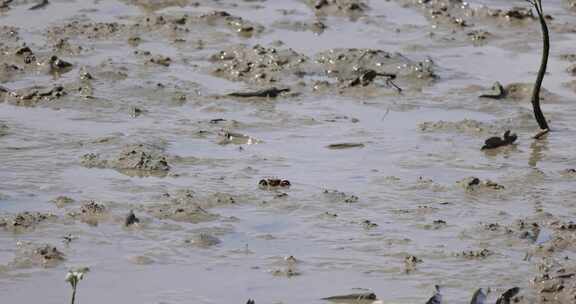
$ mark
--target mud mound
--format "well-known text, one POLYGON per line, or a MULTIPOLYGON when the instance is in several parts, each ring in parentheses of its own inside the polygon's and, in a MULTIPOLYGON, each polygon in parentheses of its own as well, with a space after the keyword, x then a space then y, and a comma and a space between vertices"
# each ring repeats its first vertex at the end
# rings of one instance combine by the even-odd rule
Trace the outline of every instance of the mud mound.
POLYGON ((89 168, 103 168, 114 169, 129 175, 132 174, 142 175, 151 174, 162 174, 167 172, 171 169, 163 149, 155 145, 147 144, 131 144, 123 147, 121 151, 114 157, 110 159, 104 159, 98 154, 90 153, 82 156, 81 161, 82 165, 89 168))

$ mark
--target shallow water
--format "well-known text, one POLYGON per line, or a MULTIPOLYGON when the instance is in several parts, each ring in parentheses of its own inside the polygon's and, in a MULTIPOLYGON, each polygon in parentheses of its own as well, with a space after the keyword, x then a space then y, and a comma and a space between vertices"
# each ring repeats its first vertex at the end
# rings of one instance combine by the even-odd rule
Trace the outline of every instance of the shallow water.
MULTIPOLYGON (((540 56, 539 24, 508 25, 500 22, 477 22, 472 26, 497 34, 481 45, 471 42, 462 31, 432 24, 420 10, 405 5, 408 1, 369 1, 370 10, 357 19, 340 16, 315 16, 311 8, 300 0, 236 1, 199 1, 197 5, 171 6, 152 12, 134 4, 147 1, 52 1, 45 9, 30 11, 27 1, 14 1, 10 10, 0 12, 0 26, 17 26, 21 41, 0 42, 1 47, 27 44, 40 55, 51 54, 53 42, 46 29, 73 21, 130 23, 146 14, 197 15, 219 9, 264 26, 264 31, 245 38, 224 25, 199 23, 189 33, 167 33, 162 30, 124 31, 93 40, 80 33, 69 41, 84 48, 79 54, 58 55, 75 66, 59 78, 37 71, 15 76, 1 85, 14 90, 33 86, 75 83, 82 65, 94 74, 92 100, 73 96, 26 107, 0 102, 0 216, 26 211, 54 212, 60 218, 19 233, 0 228, 0 295, 1 303, 61 303, 68 300, 70 290, 63 278, 70 267, 84 265, 92 269, 80 284, 79 299, 82 303, 123 302, 138 303, 238 303, 254 297, 258 303, 296 302, 319 303, 323 297, 371 289, 386 303, 425 303, 436 283, 442 285, 447 303, 466 302, 478 286, 497 290, 519 285, 527 302, 536 301, 528 281, 537 274, 537 261, 523 258, 538 245, 512 235, 487 231, 482 224, 512 225, 518 219, 547 217, 552 222, 574 219, 573 178, 560 172, 574 167, 574 91, 563 84, 575 78, 565 71, 570 64, 559 56, 575 52, 576 35, 552 28, 552 52, 544 87, 555 95, 542 105, 554 131, 541 142, 530 139, 537 129, 527 101, 477 99, 494 81, 532 83, 540 56), (244 100, 218 95, 257 88, 256 84, 230 81, 210 74, 210 56, 232 44, 267 45, 276 41, 309 57, 331 48, 378 48, 417 60, 433 59, 438 79, 396 95, 391 89, 369 88, 337 94, 336 90, 323 94, 312 92, 307 82, 298 96, 244 100), (125 143, 157 143, 165 148, 172 170, 166 175, 132 176, 118 170, 82 167, 80 159, 86 152, 113 156, 125 143), (221 216, 215 220, 192 224, 156 218, 138 209, 161 201, 161 194, 191 188, 203 201, 218 191, 234 196, 235 204, 215 204, 208 210, 221 216), (55 267, 13 267, 17 240, 55 244, 67 258, 55 267), (103 201, 112 213, 95 227, 68 217, 66 213, 79 207, 82 200, 103 201), (510 127, 520 136, 516 146, 491 153, 479 150, 487 136, 499 135, 510 127), (442 121, 455 122, 470 118, 491 127, 480 132, 445 129, 421 130, 421 123, 442 121), (456 182, 471 176, 505 185, 505 190, 467 191, 456 182), (245 134, 261 141, 254 145, 219 144, 221 129, 245 134), (220 238, 220 244, 202 249, 184 242, 201 231, 220 238), (273 176, 291 181, 290 189, 270 190, 258 188, 258 180, 273 176), (150 64, 135 49, 171 57, 170 67, 150 64), (319 19, 328 27, 320 34, 294 26, 295 21, 311 23, 319 19), (297 260, 297 276, 274 275, 273 271, 290 268, 284 258, 293 255, 297 260), (124 216, 133 208, 143 224, 136 228, 123 228, 124 216), (495 254, 482 258, 461 257, 460 252, 487 248, 495 254), (64 194, 77 202, 60 209, 49 201, 64 194), (424 260, 407 274, 403 259, 410 254, 424 260), (326 188, 359 197, 358 202, 345 202, 342 196, 323 193, 326 188), (327 149, 328 144, 363 143, 363 148, 327 149), (126 41, 135 34, 143 40, 136 48, 126 41), (70 233, 79 237, 66 246, 61 238, 70 233), (140 116, 131 115, 131 106, 146 110, 140 116), (135 263, 136 257, 148 257, 150 264, 135 263), (220 125, 209 121, 218 118, 227 119, 220 125), (366 227, 365 220, 379 226, 366 227), (2 125, 9 127, 2 137, 2 125), (176 37, 187 41, 175 44, 176 37)), ((562 1, 547 1, 544 6, 554 25, 573 22, 575 17, 562 1)), ((525 5, 525 1, 493 1, 470 1, 472 7, 508 8, 525 5)), ((574 248, 568 248, 557 256, 573 256, 574 248)))

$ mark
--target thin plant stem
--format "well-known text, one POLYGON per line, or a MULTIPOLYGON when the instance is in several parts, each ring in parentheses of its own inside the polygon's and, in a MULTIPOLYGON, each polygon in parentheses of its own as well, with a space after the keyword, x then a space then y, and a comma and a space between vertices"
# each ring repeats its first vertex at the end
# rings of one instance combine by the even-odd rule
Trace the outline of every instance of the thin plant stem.
POLYGON ((532 94, 531 101, 533 108, 535 118, 541 130, 549 130, 549 126, 543 113, 540 106, 540 93, 543 80, 546 72, 550 48, 550 44, 549 31, 545 19, 543 12, 541 0, 532 0, 534 1, 529 1, 535 8, 537 12, 542 31, 543 46, 543 50, 541 62, 540 66, 534 86, 532 94))
POLYGON ((75 304, 76 291, 76 287, 74 285, 73 290, 71 302, 71 304, 75 304))

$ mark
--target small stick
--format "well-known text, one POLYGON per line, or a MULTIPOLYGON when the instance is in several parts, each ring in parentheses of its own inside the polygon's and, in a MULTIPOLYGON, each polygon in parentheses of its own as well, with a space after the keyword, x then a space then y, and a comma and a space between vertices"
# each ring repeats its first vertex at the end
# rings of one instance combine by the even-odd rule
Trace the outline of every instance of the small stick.
MULTIPOLYGON (((542 5, 541 0, 525 0, 528 2, 533 6, 534 6, 537 12, 541 26, 543 43, 543 50, 541 62, 540 66, 534 86, 531 99, 532 104, 535 118, 538 124, 542 130, 549 130, 548 124, 540 107, 540 92, 542 84, 546 71, 548 60, 550 48, 550 44, 549 31, 544 17, 542 5)), ((535 136, 536 139, 540 137, 535 136)))
POLYGON ((43 1, 29 8, 29 10, 35 10, 43 8, 50 4, 49 0, 41 0, 43 1))
POLYGON ((75 285, 73 288, 72 298, 71 299, 71 304, 75 304, 76 290, 77 290, 75 285))
POLYGON ((394 83, 392 79, 393 78, 390 78, 386 80, 386 84, 395 88, 400 95, 402 92, 402 88, 401 88, 394 83))
POLYGON ((382 117, 381 120, 382 121, 387 117, 390 111, 390 110, 389 106, 386 110, 386 111, 382 117))

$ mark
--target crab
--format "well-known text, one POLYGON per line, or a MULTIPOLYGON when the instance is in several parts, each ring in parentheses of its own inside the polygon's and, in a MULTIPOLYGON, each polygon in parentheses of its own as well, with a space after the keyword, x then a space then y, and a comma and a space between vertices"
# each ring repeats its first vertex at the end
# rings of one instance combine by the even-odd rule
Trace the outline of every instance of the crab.
POLYGON ((279 187, 283 188, 290 187, 291 184, 289 180, 282 179, 276 178, 266 178, 259 181, 259 186, 265 188, 275 188, 279 187))

